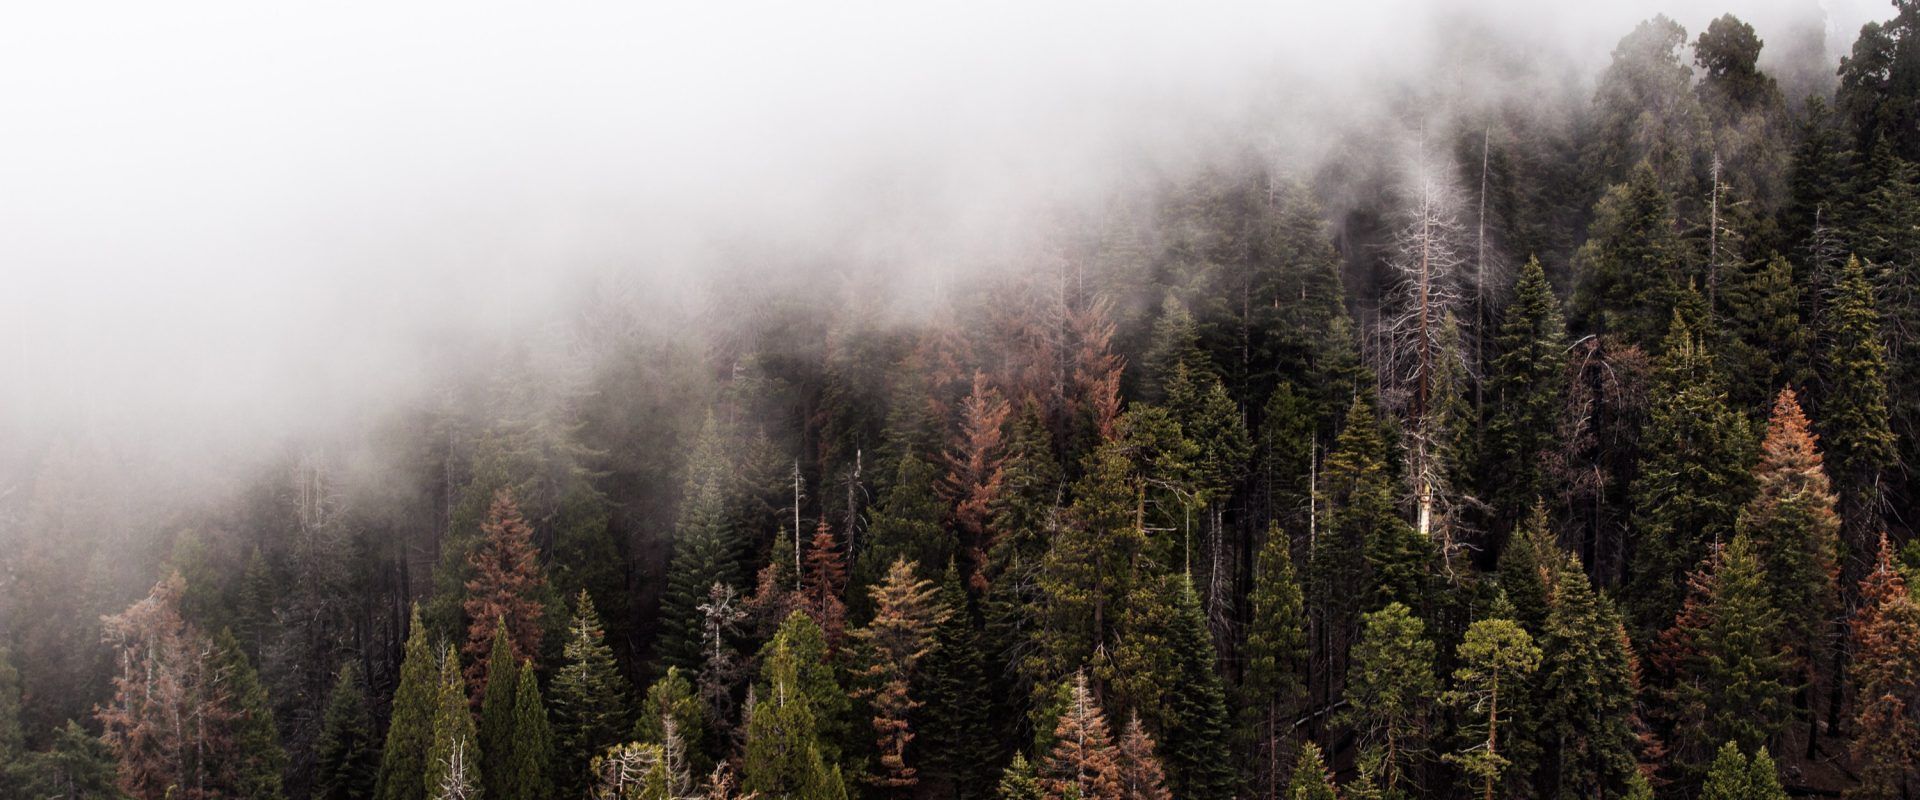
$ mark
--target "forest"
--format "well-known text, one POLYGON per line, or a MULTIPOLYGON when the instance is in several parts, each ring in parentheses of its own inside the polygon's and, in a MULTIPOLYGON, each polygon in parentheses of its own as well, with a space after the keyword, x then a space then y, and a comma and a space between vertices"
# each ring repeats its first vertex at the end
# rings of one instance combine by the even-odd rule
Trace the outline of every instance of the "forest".
MULTIPOLYGON (((1293 164, 1236 139, 1185 170, 1139 170, 1090 206, 1058 209, 1008 269, 977 271, 896 303, 879 266, 819 267, 829 255, 741 246, 701 306, 662 318, 622 291, 583 291, 567 317, 507 342, 446 344, 449 366, 421 364, 430 391, 323 435, 294 437, 220 481, 168 480, 99 436, 22 438, 0 485, 0 797, 28 800, 614 800, 924 798, 947 800, 1767 799, 1794 796, 1906 800, 1920 791, 1920 488, 1920 200, 1920 1, 1896 0, 1842 52, 1770 59, 1756 27, 1729 13, 1692 32, 1658 15, 1625 32, 1593 78, 1489 99, 1439 81, 1387 101, 1399 127, 1347 130, 1321 159, 1293 164)), ((1487 55, 1464 36, 1453 52, 1483 75, 1531 76, 1523 55, 1487 55)))

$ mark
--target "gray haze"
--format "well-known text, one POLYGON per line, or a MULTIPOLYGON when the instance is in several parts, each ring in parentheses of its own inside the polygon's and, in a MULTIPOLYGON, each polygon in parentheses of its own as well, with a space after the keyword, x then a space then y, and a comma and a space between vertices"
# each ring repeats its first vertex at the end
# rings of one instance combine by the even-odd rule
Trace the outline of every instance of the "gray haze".
POLYGON ((877 264, 898 272, 901 292, 927 292, 970 271, 1006 267, 1048 211, 1098 202, 1125 170, 1177 171, 1217 148, 1252 140, 1278 163, 1304 170, 1347 130, 1390 123, 1373 118, 1396 91, 1456 80, 1471 97, 1535 91, 1527 80, 1491 86, 1441 43, 1468 37, 1467 49, 1527 53, 1539 86, 1587 82, 1637 21, 1664 11, 1693 33, 1727 10, 1754 24, 1774 57, 1786 46, 1820 46, 1835 63, 1863 22, 1892 14, 1877 0, 1697 0, 1277 3, 1273 2, 109 3, 12 3, 0 20, 0 443, 79 434, 180 456, 234 452, 310 426, 359 420, 420 391, 445 343, 530 335, 563 314, 587 287, 615 286, 668 321, 687 318, 717 257, 738 241, 877 264))

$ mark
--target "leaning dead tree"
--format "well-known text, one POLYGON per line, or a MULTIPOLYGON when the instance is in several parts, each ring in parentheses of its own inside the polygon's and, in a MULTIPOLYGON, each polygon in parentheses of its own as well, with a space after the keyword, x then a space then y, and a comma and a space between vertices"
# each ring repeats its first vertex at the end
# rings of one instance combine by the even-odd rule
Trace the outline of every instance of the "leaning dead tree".
POLYGON ((1428 161, 1423 147, 1404 188, 1400 224, 1393 239, 1389 260, 1393 280, 1379 320, 1386 393, 1383 399, 1403 415, 1409 435, 1408 476, 1418 530, 1427 537, 1438 535, 1451 550, 1451 532, 1444 529, 1444 507, 1454 495, 1448 480, 1454 454, 1450 435, 1463 420, 1460 406, 1468 381, 1456 317, 1469 301, 1476 242, 1461 218, 1464 199, 1448 169, 1428 161))

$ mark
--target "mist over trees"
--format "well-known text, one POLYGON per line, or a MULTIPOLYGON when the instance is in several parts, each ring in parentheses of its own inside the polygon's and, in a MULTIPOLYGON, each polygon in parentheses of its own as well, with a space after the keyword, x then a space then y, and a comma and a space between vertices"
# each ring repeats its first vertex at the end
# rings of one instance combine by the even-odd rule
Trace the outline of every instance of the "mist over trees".
POLYGON ((1429 44, 1433 74, 1395 78, 1343 107, 1272 86, 1250 113, 1174 157, 1142 158, 1017 210, 1019 227, 897 197, 883 177, 860 183, 858 212, 902 227, 714 236, 681 286, 611 272, 567 273, 564 301, 528 295, 486 336, 432 338, 405 382, 235 449, 210 430, 137 437, 115 422, 67 426, 56 401, 7 417, 0 460, 0 796, 55 800, 668 800, 759 797, 1143 800, 1233 798, 1911 798, 1920 788, 1919 538, 1920 338, 1920 3, 1898 0, 1832 54, 1802 28, 1714 15, 1697 31, 1661 14, 1625 27, 1605 54, 1552 54, 1557 38, 1504 50, 1488 9, 1467 9, 1429 44), (935 257, 943 210, 983 242, 935 257))

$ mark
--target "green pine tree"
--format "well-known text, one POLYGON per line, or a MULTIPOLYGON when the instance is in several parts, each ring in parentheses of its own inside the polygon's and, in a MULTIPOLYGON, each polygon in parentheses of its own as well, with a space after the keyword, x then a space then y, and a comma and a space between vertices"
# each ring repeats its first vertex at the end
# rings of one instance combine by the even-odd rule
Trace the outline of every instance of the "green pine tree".
POLYGON ((1700 800, 1785 800, 1786 794, 1778 780, 1773 761, 1764 748, 1760 748, 1750 761, 1735 742, 1728 741, 1720 747, 1708 770, 1705 784, 1700 795, 1700 800))
POLYGON ((285 796, 282 781, 289 759, 280 744, 268 693, 231 630, 223 629, 214 641, 216 674, 223 675, 236 717, 229 723, 235 759, 224 776, 238 795, 259 800, 278 800, 285 796))
POLYGON ((873 508, 867 534, 853 565, 847 591, 848 616, 851 623, 864 624, 874 611, 866 589, 885 576, 887 566, 900 559, 925 564, 943 564, 955 556, 952 539, 942 525, 948 509, 936 490, 940 476, 936 468, 922 457, 909 453, 898 460, 895 477, 873 508))
MULTIPOLYGON (((703 661, 701 650, 703 616, 698 607, 707 601, 709 589, 716 583, 737 587, 742 583, 737 571, 737 546, 728 511, 730 470, 718 421, 710 411, 689 460, 680 516, 675 528, 667 585, 661 599, 660 618, 663 626, 657 649, 666 664, 696 671, 703 661)), ((599 753, 605 743, 582 758, 599 753)))
POLYGON ((939 586, 939 604, 955 611, 935 628, 935 646, 925 660, 920 685, 924 686, 925 703, 914 747, 919 756, 925 783, 948 785, 958 800, 983 800, 995 775, 992 765, 1002 756, 991 705, 981 701, 993 693, 993 668, 985 648, 985 637, 975 626, 956 564, 950 560, 939 586))
POLYGON ((1339 796, 1334 787, 1332 777, 1326 765, 1320 749, 1311 740, 1302 744, 1300 754, 1293 768, 1292 775, 1285 794, 1286 800, 1336 800, 1339 796))
MULTIPOLYGON (((1890 426, 1888 356, 1882 341, 1882 321, 1875 302, 1874 291, 1858 258, 1847 259, 1826 319, 1825 346, 1820 360, 1827 388, 1818 405, 1817 426, 1825 440, 1833 485, 1839 498, 1845 542, 1854 553, 1870 553, 1879 528, 1882 473, 1896 462, 1895 437, 1890 426)), ((1846 571, 1847 581, 1856 582, 1865 572, 1857 568, 1846 571)))
POLYGON ((664 745, 667 739, 666 727, 670 719, 689 759, 688 770, 695 774, 704 774, 712 766, 705 752, 708 722, 705 704, 700 700, 693 685, 677 667, 669 667, 666 673, 648 688, 635 728, 636 739, 646 743, 664 745))
POLYGON ((1493 411, 1488 425, 1482 484, 1497 517, 1507 525, 1516 524, 1538 501, 1553 495, 1545 458, 1559 447, 1558 422, 1565 409, 1567 386, 1566 333, 1559 302, 1537 258, 1530 258, 1517 278, 1494 339, 1494 356, 1486 389, 1493 411))
POLYGON ((828 764, 840 763, 843 752, 866 743, 868 730, 865 719, 856 719, 851 699, 843 687, 837 657, 830 650, 823 630, 813 617, 803 611, 794 611, 787 616, 773 638, 760 650, 761 682, 770 686, 775 677, 769 666, 778 646, 787 648, 795 661, 795 673, 787 684, 791 689, 805 694, 811 718, 817 732, 817 745, 828 764))
POLYGON ((511 719, 512 744, 504 756, 498 757, 488 752, 489 771, 485 775, 498 789, 498 795, 489 789, 486 796, 495 800, 545 800, 555 796, 551 773, 554 760, 553 736, 546 711, 540 695, 537 678, 530 663, 523 663, 518 672, 511 719), (504 780, 492 780, 494 773, 504 774, 504 780))
POLYGON ((1576 557, 1555 547, 1547 555, 1546 580, 1549 611, 1539 643, 1543 654, 1538 705, 1534 714, 1541 739, 1543 770, 1542 796, 1570 799, 1624 793, 1637 772, 1633 710, 1638 688, 1632 655, 1623 622, 1610 601, 1596 591, 1576 557))
POLYGON ((1215 650, 1199 600, 1190 581, 1182 580, 1167 641, 1176 659, 1176 671, 1164 686, 1172 717, 1161 729, 1164 745, 1159 753, 1168 773, 1167 787, 1174 797, 1200 799, 1233 797, 1237 785, 1230 748, 1230 723, 1224 686, 1215 668, 1215 650))
POLYGON ((1662 633, 1654 649, 1656 663, 1671 680, 1664 712, 1675 720, 1671 743, 1682 767, 1704 767, 1715 742, 1732 741, 1744 748, 1757 747, 1778 733, 1789 713, 1790 687, 1783 681, 1789 666, 1781 637, 1779 611, 1772 605, 1767 577, 1751 539, 1741 534, 1722 550, 1714 552, 1690 578, 1691 593, 1671 628, 1662 633))
POLYGON ((433 722, 438 707, 436 703, 439 681, 439 656, 429 643, 418 606, 412 611, 399 684, 392 701, 392 711, 384 744, 376 793, 378 800, 425 800, 428 791, 424 780, 433 739, 433 722))
POLYGON ((1448 753, 1443 758, 1460 766, 1468 776, 1483 787, 1483 798, 1493 800, 1514 762, 1506 753, 1512 732, 1509 724, 1519 711, 1525 712, 1525 700, 1529 698, 1528 684, 1539 664, 1542 654, 1526 630, 1511 619, 1494 617, 1473 622, 1459 646, 1455 657, 1460 666, 1453 671, 1454 687, 1444 696, 1447 703, 1463 712, 1461 731, 1465 745, 1460 751, 1448 753))
POLYGON ((126 796, 117 786, 117 766, 108 744, 70 719, 64 725, 54 729, 51 742, 46 750, 30 753, 9 767, 5 776, 16 797, 52 800, 126 800, 126 796))
POLYGON ((1271 524, 1257 556, 1253 585, 1248 599, 1252 611, 1242 652, 1245 664, 1238 691, 1243 740, 1253 745, 1255 770, 1270 795, 1277 792, 1280 776, 1281 742, 1292 725, 1286 717, 1307 697, 1305 680, 1310 653, 1304 597, 1293 566, 1290 539, 1277 523, 1271 524))
POLYGON ((586 793, 588 766, 592 758, 619 741, 632 729, 627 710, 631 695, 625 679, 618 670, 590 597, 583 592, 576 599, 575 611, 563 647, 564 662, 551 679, 556 785, 562 796, 575 797, 586 793))
MULTIPOLYGON (((519 733, 514 724, 521 669, 519 660, 514 657, 505 624, 496 628, 488 661, 486 682, 480 706, 477 745, 485 763, 499 765, 513 757, 519 733)), ((485 796, 499 800, 509 798, 507 786, 517 778, 500 768, 486 771, 482 784, 485 796)))
POLYGON ((1397 791, 1428 731, 1430 710, 1438 694, 1434 668, 1435 646, 1426 633, 1426 626, 1402 603, 1395 602, 1364 616, 1362 635, 1353 652, 1354 665, 1346 691, 1349 707, 1339 715, 1342 723, 1353 726, 1360 738, 1362 750, 1378 759, 1378 781, 1385 791, 1397 791))
POLYGON ((1634 169, 1626 183, 1612 186, 1595 207, 1589 237, 1575 258, 1576 282, 1572 315, 1579 328, 1617 334, 1647 350, 1656 344, 1684 286, 1681 244, 1678 240, 1672 202, 1652 168, 1643 163, 1634 169))
POLYGON ((1001 774, 993 796, 998 800, 1043 800, 1044 796, 1033 766, 1021 753, 1016 752, 1010 763, 1001 774))
POLYGON ((794 798, 798 800, 842 800, 848 793, 838 767, 823 757, 820 736, 812 706, 813 698, 801 683, 802 660, 784 629, 769 645, 771 649, 762 665, 766 683, 755 687, 755 700, 747 719, 745 751, 741 769, 741 789, 766 796, 794 798))
POLYGON ((424 768, 423 784, 430 799, 445 800, 456 797, 480 797, 484 759, 479 747, 478 733, 471 711, 457 651, 450 645, 442 652, 433 723, 433 737, 424 768), (455 786, 469 793, 456 793, 455 786))
POLYGON ((348 661, 341 668, 329 698, 316 748, 314 796, 318 800, 368 800, 374 796, 380 765, 378 742, 374 737, 374 723, 365 690, 354 662, 348 661))

